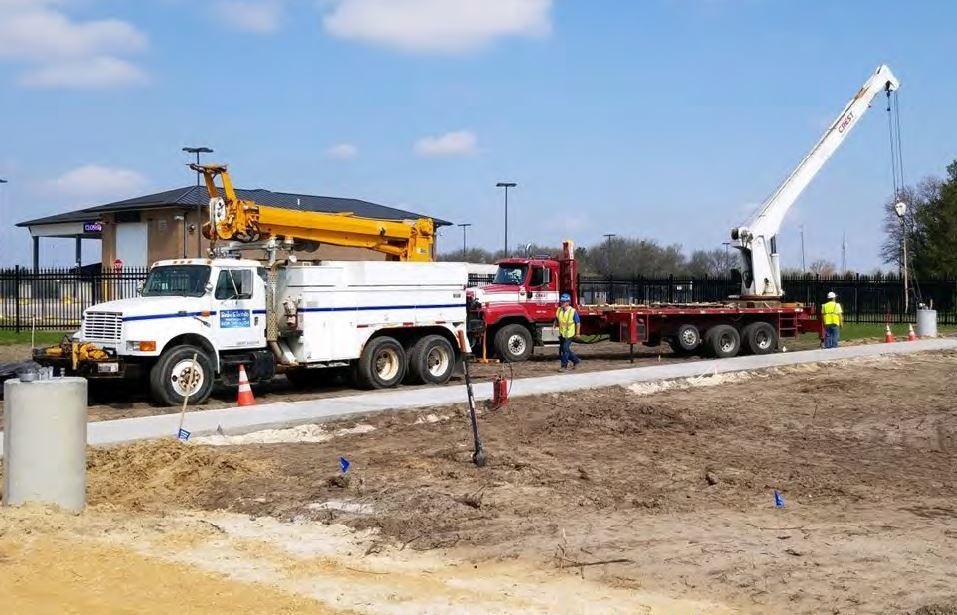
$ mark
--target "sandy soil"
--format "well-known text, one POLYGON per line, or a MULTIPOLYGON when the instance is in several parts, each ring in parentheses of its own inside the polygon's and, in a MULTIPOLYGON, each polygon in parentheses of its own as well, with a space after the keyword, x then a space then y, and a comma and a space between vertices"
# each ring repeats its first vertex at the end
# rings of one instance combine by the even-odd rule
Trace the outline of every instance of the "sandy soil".
MULTIPOLYGON (((957 369, 957 352, 794 367, 736 377, 718 387, 687 386, 650 394, 647 389, 610 389, 514 400, 506 409, 484 411, 479 424, 491 461, 481 470, 470 463, 470 436, 461 406, 393 414, 328 426, 337 436, 310 443, 207 447, 166 441, 99 450, 89 456, 91 515, 31 530, 42 551, 48 536, 90 541, 227 576, 231 583, 264 583, 283 595, 275 599, 317 598, 330 607, 369 613, 944 613, 957 614, 957 413, 949 385, 957 369), (345 481, 336 472, 341 454, 353 463, 345 481), (774 489, 783 493, 784 508, 773 506, 774 489)), ((0 514, 0 538, 9 536, 25 523, 0 514)), ((99 579, 99 568, 74 572, 99 579)))

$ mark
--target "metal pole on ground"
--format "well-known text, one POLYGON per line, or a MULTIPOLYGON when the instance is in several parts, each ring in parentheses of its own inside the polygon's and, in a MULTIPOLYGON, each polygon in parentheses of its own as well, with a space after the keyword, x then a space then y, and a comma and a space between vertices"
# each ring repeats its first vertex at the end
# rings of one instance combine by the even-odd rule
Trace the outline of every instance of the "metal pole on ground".
POLYGON ((467 250, 467 228, 473 225, 470 223, 463 223, 456 225, 462 228, 463 234, 463 249, 462 260, 465 261, 467 257, 466 258, 467 250))
POLYGON ((497 182, 496 187, 504 188, 504 257, 508 257, 509 253, 508 246, 508 190, 517 186, 517 183, 513 182, 497 182))

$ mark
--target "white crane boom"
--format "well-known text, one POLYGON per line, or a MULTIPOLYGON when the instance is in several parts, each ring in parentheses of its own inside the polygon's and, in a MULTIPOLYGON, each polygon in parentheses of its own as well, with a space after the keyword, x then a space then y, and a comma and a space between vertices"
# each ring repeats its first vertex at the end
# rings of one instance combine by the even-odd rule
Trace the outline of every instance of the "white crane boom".
POLYGON ((731 234, 734 246, 741 250, 744 268, 742 272, 741 297, 779 298, 783 295, 779 260, 774 239, 786 214, 806 187, 838 148, 877 95, 883 92, 888 94, 898 89, 900 84, 887 65, 881 65, 844 108, 841 113, 807 155, 787 178, 744 226, 732 229, 731 234))

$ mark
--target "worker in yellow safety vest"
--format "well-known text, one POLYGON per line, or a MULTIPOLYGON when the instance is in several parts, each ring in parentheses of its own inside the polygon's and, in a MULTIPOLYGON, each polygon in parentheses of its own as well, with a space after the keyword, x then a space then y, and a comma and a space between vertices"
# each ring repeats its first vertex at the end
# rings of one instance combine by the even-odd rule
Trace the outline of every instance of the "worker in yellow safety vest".
POLYGON ((828 301, 823 304, 821 312, 825 329, 824 348, 837 348, 839 344, 840 330, 843 323, 843 312, 841 304, 837 301, 836 294, 832 291, 827 294, 828 301))
POLYGON ((572 339, 580 335, 580 317, 575 309, 570 304, 571 298, 568 293, 563 293, 560 297, 560 306, 557 310, 554 323, 558 328, 560 347, 560 358, 561 364, 560 371, 566 370, 570 362, 574 370, 582 360, 571 350, 572 339))

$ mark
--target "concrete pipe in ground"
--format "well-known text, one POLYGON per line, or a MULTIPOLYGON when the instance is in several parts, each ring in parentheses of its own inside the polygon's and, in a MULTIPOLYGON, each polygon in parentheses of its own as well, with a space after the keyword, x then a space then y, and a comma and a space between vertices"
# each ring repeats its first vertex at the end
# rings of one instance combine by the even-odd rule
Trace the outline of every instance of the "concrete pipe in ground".
POLYGON ((3 506, 17 506, 28 503, 52 504, 67 510, 78 512, 84 509, 86 502, 87 381, 83 378, 69 377, 24 381, 13 379, 4 382, 5 419, 3 446, 3 506))

